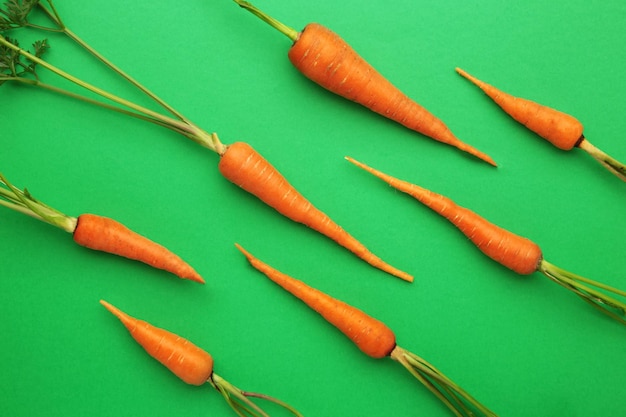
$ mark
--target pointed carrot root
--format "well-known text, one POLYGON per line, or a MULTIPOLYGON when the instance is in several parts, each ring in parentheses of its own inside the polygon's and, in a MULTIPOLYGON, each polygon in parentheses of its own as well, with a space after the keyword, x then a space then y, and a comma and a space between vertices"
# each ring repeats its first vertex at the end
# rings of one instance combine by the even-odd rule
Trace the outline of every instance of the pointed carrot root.
POLYGON ((495 161, 486 154, 459 140, 442 121, 426 109, 408 97, 368 63, 348 44, 340 36, 320 24, 310 23, 303 30, 289 51, 288 56, 293 65, 308 78, 332 92, 361 105, 408 128, 438 141, 456 147, 496 167, 495 161))
POLYGON ((376 358, 381 358, 389 355, 395 346, 395 335, 385 324, 377 320, 360 310, 330 296, 308 285, 277 270, 255 257, 238 244, 235 246, 241 251, 252 266, 264 274, 271 280, 302 301, 336 327, 345 335, 363 352, 369 356, 376 358))
POLYGON ((211 355, 187 340, 177 335, 130 316, 102 299, 101 304, 121 321, 128 330, 133 338, 145 349, 147 353, 166 367, 173 373, 186 383, 194 385, 202 385, 208 381, 213 372, 213 359, 211 355))
POLYGON ((239 415, 248 415, 254 417, 268 417, 267 413, 247 397, 260 398, 283 407, 297 417, 302 415, 292 407, 280 400, 263 394, 244 392, 213 372, 214 361, 210 354, 187 340, 175 334, 128 315, 104 300, 99 302, 110 312, 120 320, 140 346, 144 348, 149 355, 153 357, 186 383, 199 386, 208 383, 219 392, 232 409, 239 415))
POLYGON ((235 246, 241 251, 252 266, 264 274, 271 280, 302 301, 332 324, 345 335, 364 353, 373 358, 383 358, 389 356, 400 363, 440 400, 458 416, 469 416, 476 412, 482 412, 486 416, 496 416, 488 410, 442 373, 418 356, 398 346, 393 331, 383 323, 360 310, 279 271, 261 261, 237 244, 235 246))
POLYGON ((317 23, 310 23, 300 32, 286 25, 244 0, 233 0, 239 5, 288 37, 294 43, 288 52, 288 59, 302 74, 322 87, 342 97, 360 104, 369 109, 412 130, 438 141, 456 147, 496 167, 495 161, 486 154, 459 140, 442 121, 403 93, 360 56, 355 50, 338 35, 329 29, 317 23))
POLYGON ((83 214, 78 217, 77 225, 73 233, 73 239, 79 245, 93 249, 140 261, 156 268, 170 272, 181 278, 204 283, 204 279, 188 264, 175 254, 166 248, 132 231, 117 221, 106 217, 90 214, 83 214))
POLYGON ((620 162, 594 146, 584 137, 582 124, 572 116, 554 109, 523 98, 515 97, 500 90, 480 80, 457 67, 456 71, 462 76, 477 86, 507 113, 514 119, 524 125, 530 130, 547 140, 558 148, 566 151, 576 147, 585 151, 610 172, 626 182, 626 165, 620 162))
POLYGON ((470 239, 479 250, 497 262, 520 274, 530 274, 536 271, 542 258, 541 248, 535 243, 524 237, 517 235, 490 222, 468 209, 457 205, 451 199, 408 182, 400 180, 368 166, 347 156, 347 160, 375 176, 381 179, 400 191, 408 194, 448 220, 470 239))
POLYGON ((477 86, 509 115, 517 121, 562 150, 569 150, 578 145, 583 137, 583 125, 574 117, 554 109, 529 100, 510 95, 474 77, 460 68, 455 68, 459 74, 477 86))
POLYGON ((225 178, 257 197, 283 215, 292 220, 303 224, 330 238, 369 264, 390 274, 412 283, 412 276, 388 264, 374 254, 356 239, 314 206, 304 197, 266 160, 249 145, 243 142, 237 142, 228 146, 222 155, 219 164, 219 170, 225 178))

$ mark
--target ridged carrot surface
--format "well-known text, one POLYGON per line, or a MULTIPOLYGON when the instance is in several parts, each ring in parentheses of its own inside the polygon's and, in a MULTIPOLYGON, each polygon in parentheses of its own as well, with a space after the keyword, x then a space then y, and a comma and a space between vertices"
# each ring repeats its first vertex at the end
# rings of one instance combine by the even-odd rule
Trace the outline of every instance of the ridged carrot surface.
POLYGON ((146 351, 150 355, 166 367, 173 373, 186 383, 194 385, 202 385, 210 379, 213 372, 213 359, 211 355, 189 341, 175 334, 128 315, 102 299, 101 304, 117 317, 128 330, 131 335, 146 351))
POLYGON ((411 282, 412 276, 388 264, 375 255, 361 243, 313 205, 301 194, 265 159, 249 145, 243 142, 236 142, 227 146, 219 163, 219 170, 225 178, 257 197, 283 215, 295 221, 303 224, 330 238, 353 253, 357 256, 371 265, 399 278, 411 282))
POLYGON ((110 218, 92 214, 83 214, 78 217, 77 225, 73 233, 73 238, 76 243, 82 246, 143 262, 153 267, 168 271, 182 278, 204 283, 203 278, 188 264, 178 256, 166 248, 135 232, 118 222, 110 218))

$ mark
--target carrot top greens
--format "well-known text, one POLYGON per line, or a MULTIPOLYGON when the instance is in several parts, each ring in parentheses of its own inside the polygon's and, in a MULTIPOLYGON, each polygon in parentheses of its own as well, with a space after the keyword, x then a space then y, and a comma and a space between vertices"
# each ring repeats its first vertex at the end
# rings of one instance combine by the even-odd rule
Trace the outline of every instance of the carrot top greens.
POLYGON ((208 133, 200 128, 148 89, 107 59, 67 27, 58 14, 52 0, 34 0, 26 1, 10 0, 5 2, 0 12, 0 85, 10 82, 36 87, 74 98, 165 127, 184 136, 221 155, 226 149, 215 133, 208 133), (101 89, 76 77, 45 60, 43 56, 50 46, 46 38, 34 43, 32 52, 21 47, 17 38, 5 35, 6 32, 15 31, 22 28, 29 28, 51 33, 59 33, 67 36, 102 63, 149 97, 163 109, 167 114, 157 112, 101 89), (42 68, 96 95, 100 98, 94 99, 42 81, 37 71, 42 68), (48 22, 48 26, 30 23, 29 16, 37 11, 41 14, 41 18, 48 22))
POLYGON ((27 189, 21 190, 17 188, 11 183, 7 179, 1 172, 0 174, 0 205, 7 207, 45 222, 60 228, 70 233, 75 230, 77 223, 77 219, 67 215, 39 201, 33 197, 27 189))

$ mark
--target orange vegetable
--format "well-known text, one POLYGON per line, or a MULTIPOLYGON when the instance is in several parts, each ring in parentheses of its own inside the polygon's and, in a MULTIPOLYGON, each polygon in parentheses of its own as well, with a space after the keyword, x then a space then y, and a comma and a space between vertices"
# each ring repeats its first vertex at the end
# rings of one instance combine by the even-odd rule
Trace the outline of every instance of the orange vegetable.
POLYGON ((178 256, 164 247, 129 229, 120 223, 112 219, 92 214, 82 214, 77 219, 77 225, 73 233, 73 240, 80 245, 96 250, 110 253, 143 262, 153 267, 168 271, 182 278, 189 279, 197 282, 204 283, 203 278, 188 264, 178 256))
POLYGON ((510 95, 478 79, 457 67, 456 72, 477 86, 499 106, 516 121, 522 124, 560 149, 567 151, 577 147, 586 151, 613 174, 626 181, 626 165, 617 161, 591 144, 584 136, 582 123, 570 115, 530 100, 510 95))
POLYGON ((347 99, 354 101, 379 114, 433 139, 455 147, 487 162, 492 165, 496 165, 492 158, 458 139, 444 123, 430 112, 407 96, 377 71, 338 35, 322 25, 315 23, 308 24, 300 33, 264 13, 245 0, 233 0, 240 6, 248 10, 286 35, 294 42, 288 53, 289 60, 304 75, 326 89, 347 99))
POLYGON ((383 323, 360 310, 277 270, 255 257, 238 244, 235 245, 241 251, 252 266, 267 276, 271 280, 302 301, 332 324, 351 340, 361 351, 373 358, 383 358, 388 356, 402 364, 411 374, 421 382, 449 408, 457 415, 475 415, 496 416, 433 366, 420 357, 398 346, 393 331, 383 323), (483 414, 473 414, 477 412, 483 414))
POLYGON ((368 263, 373 266, 409 282, 413 280, 412 276, 389 265, 376 256, 363 245, 333 221, 325 214, 316 208, 305 198, 266 160, 249 145, 242 142, 236 142, 226 147, 219 163, 219 170, 225 178, 254 195, 286 217, 303 224, 325 235, 349 250, 368 263))
POLYGON ((496 261, 519 274, 529 274, 539 271, 555 282, 574 292, 587 302, 613 318, 625 324, 626 304, 598 290, 602 289, 621 296, 626 297, 626 292, 580 276, 564 270, 546 261, 539 246, 531 240, 515 234, 488 221, 469 209, 459 206, 453 201, 446 197, 408 182, 400 180, 368 166, 347 156, 347 160, 384 181, 394 188, 413 197, 454 224, 479 249, 485 254, 496 261))
POLYGON ((76 218, 60 212, 33 198, 29 192, 20 190, 11 184, 4 176, 0 173, 0 185, 4 184, 6 188, 0 187, 0 204, 36 218, 73 234, 74 241, 78 244, 96 250, 111 253, 116 255, 143 262, 153 267, 171 272, 181 278, 204 283, 204 279, 188 264, 168 249, 133 231, 116 221, 109 218, 91 214, 84 214, 76 218))
POLYGON ((212 356, 207 352, 189 341, 169 331, 156 327, 145 321, 132 317, 102 299, 100 303, 121 321, 128 330, 133 338, 145 349, 147 353, 162 364, 183 381, 189 384, 198 386, 208 382, 221 393, 232 408, 241 416, 244 409, 251 416, 268 416, 256 405, 246 397, 256 397, 268 400, 284 407, 295 415, 300 416, 298 412, 283 402, 263 394, 243 392, 213 372, 214 362, 212 356))

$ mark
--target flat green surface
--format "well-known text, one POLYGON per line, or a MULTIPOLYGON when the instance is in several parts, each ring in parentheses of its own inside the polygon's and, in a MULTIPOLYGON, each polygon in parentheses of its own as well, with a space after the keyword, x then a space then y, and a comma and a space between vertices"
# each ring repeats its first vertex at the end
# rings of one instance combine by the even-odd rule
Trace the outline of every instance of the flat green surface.
MULTIPOLYGON (((0 170, 19 187, 27 187, 39 199, 71 215, 92 212, 113 217, 177 252, 206 277, 205 287, 140 264, 78 247, 67 233, 0 207, 0 357, 0 416, 225 416, 231 413, 216 391, 185 385, 148 356, 131 339, 121 324, 97 303, 103 298, 130 314, 182 335, 214 354, 217 373, 243 389, 262 392, 289 402, 307 416, 446 416, 451 414, 395 361, 367 358, 328 323, 251 268, 233 245, 236 241, 270 264, 374 315, 395 330, 399 345, 424 357, 501 416, 622 415, 626 369, 626 330, 539 274, 519 277, 480 254, 457 229, 409 197, 396 192, 343 159, 347 154, 386 172, 448 196, 498 224, 539 242, 548 261, 584 276, 626 288, 624 248, 626 186, 582 151, 561 152, 512 121, 476 88, 453 71, 458 66, 511 93, 533 99, 579 117, 591 142, 618 159, 626 160, 623 80, 626 8, 624 1, 436 1, 256 1, 256 5, 298 29, 313 20, 334 29, 397 86, 445 121, 461 139, 490 154, 500 165, 496 169, 401 127, 321 89, 300 75, 287 60, 289 40, 228 0, 171 2, 58 1, 56 7, 70 28, 208 132, 217 131, 225 144, 245 139, 277 167, 310 200, 382 258, 416 276, 412 285, 376 270, 317 233, 284 218, 220 176, 217 155, 165 129, 36 89, 5 84, 0 91, 0 170)), ((24 39, 50 38, 49 61, 98 85, 145 105, 149 102, 61 36, 29 30, 18 33, 24 39)), ((56 77, 42 71, 42 79, 56 84, 56 77)), ((272 415, 288 415, 269 407, 272 415)))

